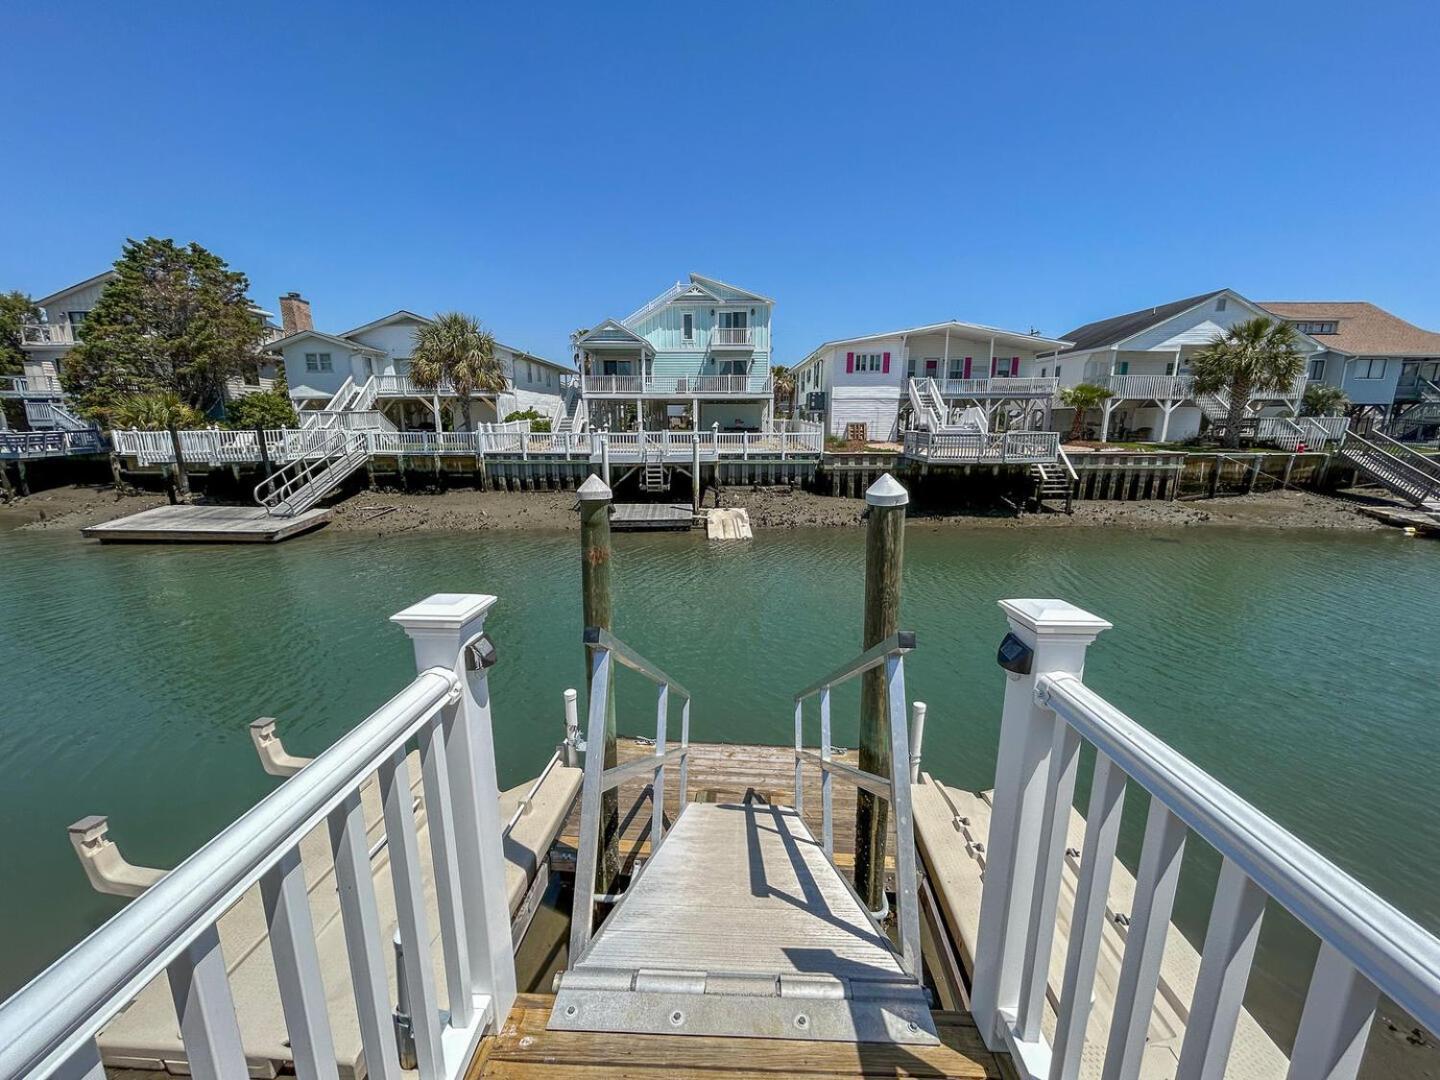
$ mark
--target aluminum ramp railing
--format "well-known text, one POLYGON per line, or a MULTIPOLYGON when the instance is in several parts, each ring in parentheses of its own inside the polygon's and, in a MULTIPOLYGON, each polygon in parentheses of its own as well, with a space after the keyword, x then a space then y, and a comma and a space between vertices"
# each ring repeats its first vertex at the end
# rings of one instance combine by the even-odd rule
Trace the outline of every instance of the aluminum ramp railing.
POLYGON ((312 508, 325 496, 368 461, 369 452, 365 434, 342 431, 325 432, 324 444, 314 456, 302 457, 285 466, 258 484, 254 490, 255 501, 265 508, 269 516, 292 517, 312 508))
POLYGON ((1378 432, 1374 432, 1369 439, 1348 431, 1340 447, 1339 456, 1393 493, 1400 496, 1420 508, 1431 511, 1440 511, 1440 463, 1378 432))
POLYGON ((560 977, 548 1027, 559 1030, 750 1037, 936 1045, 938 1041, 920 977, 920 948, 914 840, 910 820, 908 735, 902 658, 913 646, 913 634, 894 636, 795 697, 797 805, 687 803, 690 695, 667 674, 603 630, 586 630, 593 674, 569 967, 560 977), (898 954, 833 861, 833 815, 829 790, 835 775, 893 801, 897 828, 897 910, 902 946, 898 954), (652 775, 651 856, 597 930, 592 930, 602 793, 628 779, 652 775), (882 777, 829 760, 829 689, 880 666, 885 669, 893 775, 882 777), (638 672, 659 687, 654 755, 606 770, 601 750, 616 663, 638 672), (801 770, 812 761, 821 767, 824 839, 817 844, 801 817, 801 770), (798 733, 805 699, 820 695, 821 745, 818 753, 805 749, 798 733), (667 771, 679 766, 680 810, 668 832, 663 819, 667 771), (667 721, 671 692, 682 698, 680 746, 669 747, 667 721))

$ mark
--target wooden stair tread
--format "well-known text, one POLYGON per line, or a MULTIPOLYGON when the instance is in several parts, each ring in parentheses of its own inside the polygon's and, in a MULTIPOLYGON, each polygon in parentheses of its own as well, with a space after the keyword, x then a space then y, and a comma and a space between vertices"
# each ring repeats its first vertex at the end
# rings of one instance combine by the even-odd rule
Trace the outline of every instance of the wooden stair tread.
POLYGON ((935 1047, 687 1036, 551 1032, 546 1027, 554 998, 550 995, 520 995, 500 1033, 483 1040, 465 1080, 579 1077, 588 1080, 614 1080, 621 1077, 707 1078, 848 1077, 927 1077, 992 1078, 1004 1077, 999 1060, 985 1047, 968 1013, 935 1011, 933 1015, 942 1044, 935 1047))

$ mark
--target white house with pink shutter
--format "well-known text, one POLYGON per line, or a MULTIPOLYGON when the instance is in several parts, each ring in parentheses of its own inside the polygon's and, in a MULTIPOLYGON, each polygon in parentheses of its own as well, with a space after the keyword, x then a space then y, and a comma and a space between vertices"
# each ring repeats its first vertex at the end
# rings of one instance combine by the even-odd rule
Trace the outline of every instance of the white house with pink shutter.
POLYGON ((1047 412, 1057 380, 1038 376, 1039 359, 1067 346, 1063 340, 965 322, 953 321, 824 342, 795 366, 797 413, 824 423, 827 434, 843 438, 854 424, 864 424, 866 440, 898 441, 902 435, 901 418, 904 407, 911 402, 911 379, 921 395, 943 400, 949 408, 982 407, 991 428, 1038 425, 1040 412, 1047 412))

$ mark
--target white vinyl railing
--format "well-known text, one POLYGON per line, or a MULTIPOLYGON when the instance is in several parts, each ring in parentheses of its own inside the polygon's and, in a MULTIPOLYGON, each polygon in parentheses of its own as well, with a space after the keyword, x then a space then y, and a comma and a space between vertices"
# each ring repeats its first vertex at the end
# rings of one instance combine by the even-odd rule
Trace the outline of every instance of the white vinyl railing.
POLYGON ((1058 460, 1059 434, 1052 432, 994 432, 990 433, 909 431, 904 434, 903 451, 907 456, 940 462, 1015 464, 1048 463, 1058 460))
POLYGON ((941 393, 947 397, 999 398, 1050 397, 1057 391, 1059 379, 1054 377, 996 377, 992 378, 947 379, 940 383, 941 393))
POLYGON ((648 376, 630 375, 582 375, 581 380, 582 392, 589 395, 744 396, 768 396, 773 390, 773 379, 768 373, 731 375, 648 376))
POLYGON ((7 397, 45 396, 54 397, 62 396, 61 384, 57 378, 45 375, 37 376, 0 376, 0 396, 7 397))
POLYGON ((753 329, 749 327, 729 327, 717 326, 711 332, 710 342, 712 346, 745 346, 752 345, 754 341, 753 329))
POLYGON ((1440 941, 1087 687, 1082 680, 1086 649, 1110 624, 1061 600, 1003 600, 1011 629, 1000 651, 1008 668, 975 958, 971 1011, 989 1047, 1009 1052, 1025 1080, 1073 1080, 1079 1073, 1126 787, 1132 781, 1151 796, 1104 1059, 1105 1080, 1134 1080, 1139 1077, 1186 840, 1191 833, 1219 852, 1222 864, 1175 1076, 1184 1080, 1221 1077, 1229 1058, 1265 907, 1274 900, 1318 936, 1321 945, 1291 1057, 1291 1080, 1353 1080, 1358 1070, 1380 992, 1386 994, 1428 1031, 1440 1030, 1440 941), (1066 838, 1082 745, 1088 743, 1096 754, 1062 983, 1050 985, 1049 969, 1066 838), (1057 1015, 1053 1040, 1041 1033, 1047 996, 1057 1015))
POLYGON ((1193 394, 1193 377, 1184 375, 1111 375, 1100 381, 1102 385, 1108 386, 1115 398, 1135 400, 1178 401, 1190 398, 1193 394))
POLYGON ((100 452, 104 447, 103 439, 98 431, 31 431, 21 432, 5 430, 0 432, 0 456, 9 459, 41 458, 100 452))
POLYGON ((55 323, 23 323, 20 328, 22 343, 34 345, 57 344, 75 344, 78 340, 69 322, 57 322, 55 323))
POLYGON ((416 679, 0 1006, 0 1080, 38 1080, 50 1076, 104 1080, 96 1036, 152 979, 167 976, 187 1058, 181 1068, 198 1077, 246 1077, 247 1063, 216 923, 253 885, 260 885, 283 1017, 298 1077, 336 1077, 336 1056, 300 850, 300 840, 321 823, 328 823, 354 1002, 368 1075, 379 1080, 401 1080, 386 960, 389 948, 377 906, 360 792, 373 775, 378 779, 420 1078, 454 1080, 463 1075, 484 1032, 507 1017, 516 989, 499 814, 490 699, 484 665, 470 660, 495 596, 444 594, 431 597, 392 617, 414 641, 416 679), (437 990, 406 746, 418 740, 449 1011, 443 1012, 437 990))

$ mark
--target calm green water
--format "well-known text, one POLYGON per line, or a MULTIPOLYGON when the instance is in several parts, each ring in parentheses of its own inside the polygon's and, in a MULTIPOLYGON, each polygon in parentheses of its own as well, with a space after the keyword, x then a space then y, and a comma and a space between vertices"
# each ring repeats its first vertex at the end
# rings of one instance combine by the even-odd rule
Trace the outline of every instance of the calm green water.
MULTIPOLYGON (((57 535, 0 534, 0 757, 7 765, 0 801, 6 888, 0 891, 0 994, 14 988, 119 907, 89 890, 66 840, 65 825, 91 812, 111 815, 112 835, 135 862, 171 866, 272 787, 254 758, 245 726, 258 715, 279 716, 287 745, 316 753, 407 681, 414 671, 407 641, 387 616, 435 591, 493 591, 501 599, 490 624, 502 658, 493 678, 502 783, 521 782, 547 757, 562 729, 561 690, 581 683, 578 540, 574 534, 417 535, 379 539, 324 533, 276 548, 104 548, 57 535)), ((1440 812, 1433 795, 1440 751, 1433 724, 1440 713, 1440 546, 1390 533, 1356 535, 1205 530, 1143 534, 1094 530, 914 528, 908 531, 903 624, 919 632, 920 647, 906 667, 911 697, 929 701, 925 767, 965 787, 990 785, 1003 682, 992 656, 1005 624, 995 602, 1006 596, 1063 596, 1116 624, 1091 652, 1087 682, 1432 929, 1440 929, 1440 812)), ((691 536, 617 536, 617 631, 694 691, 694 739, 785 743, 792 739, 790 693, 858 651, 864 536, 834 530, 763 534, 750 544, 719 546, 691 536)), ((1307 940, 1279 919, 1267 920, 1262 986, 1302 986, 1307 940)), ((1194 939, 1202 932, 1215 859, 1196 842, 1188 852, 1180 916, 1194 939)), ((622 697, 622 730, 653 726, 653 702, 637 693, 622 697)), ((836 697, 837 742, 854 745, 854 699, 836 697)), ((1127 808, 1128 855, 1133 866, 1144 803, 1127 808)))

